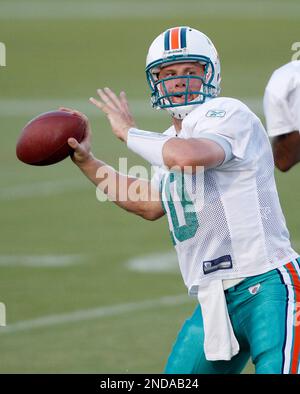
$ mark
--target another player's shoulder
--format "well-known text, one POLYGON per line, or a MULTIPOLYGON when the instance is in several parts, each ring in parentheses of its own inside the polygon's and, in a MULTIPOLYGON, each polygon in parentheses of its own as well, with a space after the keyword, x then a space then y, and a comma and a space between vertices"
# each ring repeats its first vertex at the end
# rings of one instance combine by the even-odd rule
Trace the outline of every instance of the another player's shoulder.
POLYGON ((300 61, 296 60, 295 60, 283 65, 275 70, 271 76, 278 77, 286 75, 288 75, 287 76, 295 73, 296 74, 300 73, 300 61))
POLYGON ((299 81, 300 83, 300 61, 296 60, 288 63, 276 69, 272 74, 269 80, 267 85, 266 90, 275 89, 279 91, 285 87, 290 83, 295 81, 299 81))

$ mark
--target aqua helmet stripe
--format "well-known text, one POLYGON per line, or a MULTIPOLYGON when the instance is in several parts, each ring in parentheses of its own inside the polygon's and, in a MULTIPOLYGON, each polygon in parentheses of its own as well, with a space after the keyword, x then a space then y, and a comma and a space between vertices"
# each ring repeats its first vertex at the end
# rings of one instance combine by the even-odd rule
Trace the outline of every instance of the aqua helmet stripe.
POLYGON ((164 47, 165 51, 169 50, 170 48, 170 30, 167 30, 166 34, 165 32, 164 43, 164 47))
POLYGON ((181 48, 186 48, 187 44, 186 43, 186 34, 187 28, 182 28, 180 32, 180 36, 181 48))

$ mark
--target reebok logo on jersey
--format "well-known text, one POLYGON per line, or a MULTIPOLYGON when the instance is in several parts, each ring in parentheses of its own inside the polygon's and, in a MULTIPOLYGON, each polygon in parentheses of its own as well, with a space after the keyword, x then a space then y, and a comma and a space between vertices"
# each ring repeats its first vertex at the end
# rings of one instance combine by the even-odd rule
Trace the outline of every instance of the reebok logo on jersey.
POLYGON ((206 114, 205 116, 208 117, 224 117, 226 113, 226 111, 222 110, 209 110, 206 114))
POLYGON ((223 269, 231 269, 232 267, 232 260, 230 255, 226 255, 210 261, 204 261, 203 264, 203 270, 204 274, 208 274, 215 271, 223 269))
POLYGON ((248 288, 248 289, 251 294, 253 294, 253 295, 258 293, 260 286, 260 284, 258 284, 256 285, 248 288))

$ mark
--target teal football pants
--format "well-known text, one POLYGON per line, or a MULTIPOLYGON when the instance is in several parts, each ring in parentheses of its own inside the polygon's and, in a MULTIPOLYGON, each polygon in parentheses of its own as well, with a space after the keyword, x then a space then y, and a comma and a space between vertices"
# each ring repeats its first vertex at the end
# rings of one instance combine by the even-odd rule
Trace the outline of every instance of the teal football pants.
POLYGON ((165 371, 172 374, 183 373, 214 374, 228 374, 241 373, 250 357, 254 365, 257 374, 277 374, 300 373, 300 258, 277 269, 272 270, 264 274, 247 278, 237 285, 225 291, 228 310, 234 332, 240 346, 240 352, 229 361, 206 361, 203 349, 204 337, 203 324, 200 306, 198 305, 193 314, 184 324, 178 336, 168 360, 165 371))

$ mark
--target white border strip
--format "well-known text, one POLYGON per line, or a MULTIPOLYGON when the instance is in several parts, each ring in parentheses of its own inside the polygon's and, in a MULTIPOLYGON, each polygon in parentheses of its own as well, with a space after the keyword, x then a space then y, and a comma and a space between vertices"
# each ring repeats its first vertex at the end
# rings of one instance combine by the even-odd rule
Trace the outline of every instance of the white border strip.
POLYGON ((71 1, 42 1, 33 0, 29 1, 5 1, 1 2, 1 7, 0 20, 79 20, 88 19, 92 20, 143 19, 148 19, 152 18, 161 19, 181 16, 192 17, 198 14, 200 19, 209 18, 233 19, 236 18, 241 19, 270 20, 274 19, 285 20, 299 20, 300 8, 298 3, 292 1, 256 0, 249 1, 233 0, 229 1, 217 0, 212 0, 208 2, 188 0, 183 2, 174 0, 157 1, 135 1, 131 0, 117 1, 108 0, 83 2, 71 1))

